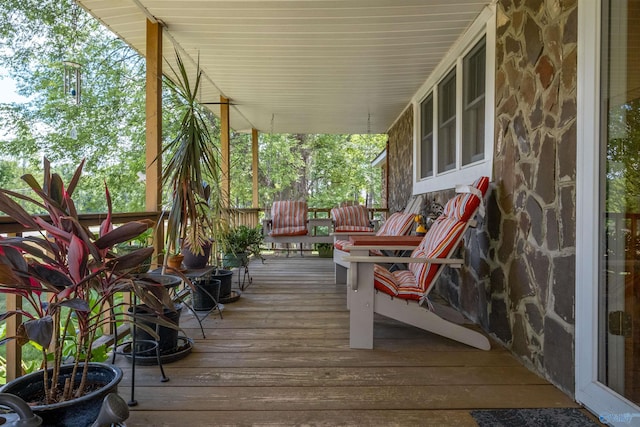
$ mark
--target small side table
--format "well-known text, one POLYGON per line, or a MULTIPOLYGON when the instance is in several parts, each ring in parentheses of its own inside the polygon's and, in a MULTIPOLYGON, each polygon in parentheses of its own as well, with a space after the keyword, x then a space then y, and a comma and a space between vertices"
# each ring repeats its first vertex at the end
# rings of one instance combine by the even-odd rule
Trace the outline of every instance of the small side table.
MULTIPOLYGON (((132 323, 131 338, 131 361, 132 365, 131 370, 131 396, 129 402, 127 402, 128 406, 137 406, 137 401, 135 398, 135 378, 137 346, 136 331, 137 327, 135 321, 132 323)), ((160 352, 160 345, 158 341, 149 341, 151 347, 144 352, 148 352, 155 350, 157 361, 161 374, 161 382, 168 382, 169 378, 165 375, 160 352)), ((181 281, 178 277, 165 275, 157 275, 153 278, 161 283, 165 288, 172 289, 179 285, 181 281)), ((123 354, 123 352, 117 350, 118 346, 117 331, 116 336, 114 341, 112 363, 115 363, 115 358, 117 354, 123 354)), ((137 298, 134 292, 132 300, 132 313, 134 317, 136 316, 137 298)), ((159 325, 155 324, 156 334, 159 332, 159 325)))
MULTIPOLYGON (((217 310, 221 319, 223 318, 222 311, 224 307, 218 300, 219 296, 211 295, 206 289, 200 288, 200 290, 206 293, 214 302, 213 307, 202 314, 195 310, 192 303, 188 302, 189 296, 193 301, 193 290, 191 286, 184 284, 183 289, 179 290, 175 293, 173 298, 174 302, 181 302, 190 310, 198 322, 200 327, 203 339, 206 338, 202 322, 214 311, 217 310)), ((208 266, 201 269, 189 269, 178 272, 191 281, 194 286, 198 286, 199 282, 207 280, 215 270, 216 266, 208 266)), ((151 271, 149 274, 162 274, 162 268, 158 268, 151 271)), ((168 267, 167 271, 170 275, 173 270, 168 267)))

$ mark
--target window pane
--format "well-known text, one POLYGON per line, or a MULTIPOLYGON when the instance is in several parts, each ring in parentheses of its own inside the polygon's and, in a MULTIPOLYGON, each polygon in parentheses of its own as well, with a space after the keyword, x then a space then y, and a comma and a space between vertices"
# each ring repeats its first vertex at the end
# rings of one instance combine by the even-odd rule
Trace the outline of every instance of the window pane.
POLYGON ((421 179, 433 175, 433 96, 431 93, 421 104, 421 122, 420 126, 421 130, 420 163, 420 169, 421 179))
POLYGON ((454 68, 438 86, 438 102, 439 106, 438 113, 438 171, 441 172, 454 169, 456 165, 456 74, 454 68))
POLYGON ((463 107, 462 138, 462 164, 465 165, 480 160, 484 158, 485 107, 485 41, 483 38, 464 59, 463 77, 464 81, 464 91, 463 95, 464 103, 463 107))
POLYGON ((601 157, 604 163, 600 170, 600 189, 601 199, 598 215, 601 220, 599 230, 600 234, 599 299, 598 380, 605 385, 636 404, 640 403, 640 165, 640 61, 640 0, 603 2, 603 14, 601 88, 603 98, 601 116, 601 157))

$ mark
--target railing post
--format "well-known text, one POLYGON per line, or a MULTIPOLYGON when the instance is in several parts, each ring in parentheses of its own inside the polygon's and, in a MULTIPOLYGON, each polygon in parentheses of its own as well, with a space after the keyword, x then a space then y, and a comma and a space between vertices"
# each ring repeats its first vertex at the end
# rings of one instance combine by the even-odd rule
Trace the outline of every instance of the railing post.
MULTIPOLYGON (((22 354, 21 347, 16 340, 11 340, 6 345, 6 357, 7 361, 6 372, 7 382, 19 377, 22 376, 21 364, 22 358, 22 354)), ((15 336, 17 332, 18 326, 21 322, 21 315, 16 315, 7 319, 6 324, 7 327, 6 332, 7 336, 15 336)), ((6 301, 7 311, 10 311, 20 309, 22 305, 22 298, 19 296, 8 294, 6 296, 6 301)))
MULTIPOLYGON (((6 343, 6 381, 8 382, 23 375, 21 366, 22 358, 22 354, 21 347, 16 340, 12 340, 6 343)), ((10 316, 6 321, 6 336, 16 336, 17 334, 18 325, 22 322, 22 316, 20 315, 10 316)), ((6 306, 7 312, 22 309, 22 297, 12 294, 5 294, 6 298, 6 306)), ((17 234, 9 234, 13 236, 17 234)))

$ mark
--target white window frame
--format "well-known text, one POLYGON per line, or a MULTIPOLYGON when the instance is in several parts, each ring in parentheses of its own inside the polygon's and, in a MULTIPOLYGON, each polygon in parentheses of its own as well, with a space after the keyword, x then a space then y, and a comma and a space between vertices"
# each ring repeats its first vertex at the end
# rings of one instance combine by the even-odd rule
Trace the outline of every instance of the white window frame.
POLYGON ((494 138, 495 104, 495 35, 496 19, 495 5, 491 4, 485 8, 434 70, 412 99, 414 118, 413 153, 413 173, 414 179, 413 194, 417 194, 453 188, 458 184, 471 183, 481 176, 492 178, 494 138), (486 37, 485 84, 485 134, 484 159, 462 166, 462 152, 463 66, 463 59, 483 37, 486 37), (455 66, 456 70, 456 168, 440 173, 437 168, 438 155, 437 151, 438 143, 437 127, 438 85, 455 66), (433 156, 434 164, 434 175, 424 178, 420 178, 421 120, 420 104, 433 92, 434 112, 433 156))
POLYGON ((602 421, 614 426, 633 426, 640 413, 640 407, 598 381, 598 345, 599 233, 592 230, 599 230, 599 172, 600 164, 599 151, 601 99, 600 95, 601 75, 600 71, 601 27, 601 1, 578 0, 577 125, 576 216, 575 347, 575 397, 577 401, 599 416, 602 421))

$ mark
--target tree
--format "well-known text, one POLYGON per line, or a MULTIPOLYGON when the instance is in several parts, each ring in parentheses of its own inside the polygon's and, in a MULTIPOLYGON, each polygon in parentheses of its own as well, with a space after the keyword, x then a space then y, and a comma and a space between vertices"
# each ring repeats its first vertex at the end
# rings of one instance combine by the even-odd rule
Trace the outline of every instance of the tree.
POLYGON ((28 167, 41 169, 42 156, 49 157, 59 170, 65 168, 70 175, 73 165, 86 158, 86 180, 83 187, 78 190, 81 211, 107 211, 100 193, 105 179, 114 194, 114 209, 121 211, 144 211, 144 183, 140 177, 144 172, 144 60, 134 51, 102 26, 71 0, 5 0, 0 11, 0 37, 4 53, 0 58, 0 66, 5 67, 16 82, 19 93, 27 98, 28 103, 0 105, 0 126, 4 131, 2 155, 23 159, 28 167), (82 86, 81 99, 78 104, 63 83, 65 60, 81 63, 82 86), (39 37, 33 37, 34 29, 38 29, 39 37))

